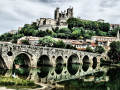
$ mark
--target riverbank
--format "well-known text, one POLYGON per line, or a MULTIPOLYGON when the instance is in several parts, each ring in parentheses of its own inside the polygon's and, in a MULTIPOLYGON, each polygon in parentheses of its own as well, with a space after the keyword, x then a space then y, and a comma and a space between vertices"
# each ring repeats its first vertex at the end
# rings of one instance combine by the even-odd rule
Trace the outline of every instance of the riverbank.
MULTIPOLYGON (((26 88, 31 88, 32 89, 37 88, 41 88, 41 86, 37 84, 36 85, 33 81, 20 79, 16 79, 12 77, 8 77, 0 76, 0 87, 4 87, 12 89, 26 88)), ((1 88, 0 90, 2 90, 1 88)))

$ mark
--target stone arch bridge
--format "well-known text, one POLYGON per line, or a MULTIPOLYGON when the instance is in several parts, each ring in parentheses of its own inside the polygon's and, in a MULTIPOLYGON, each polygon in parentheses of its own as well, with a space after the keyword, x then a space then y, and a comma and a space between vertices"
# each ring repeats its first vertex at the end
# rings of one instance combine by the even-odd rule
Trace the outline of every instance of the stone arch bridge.
POLYGON ((5 44, 1 43, 0 46, 0 68, 11 69, 13 68, 13 63, 15 59, 18 55, 23 54, 26 58, 27 56, 27 58, 24 63, 29 67, 37 67, 38 63, 38 60, 41 60, 44 65, 48 65, 48 64, 52 66, 54 66, 59 63, 67 65, 69 63, 78 63, 82 64, 86 62, 92 64, 96 62, 100 62, 100 60, 101 58, 106 59, 107 57, 106 55, 93 53, 85 52, 76 50, 64 49, 59 48, 45 47, 29 45, 10 44, 5 44))

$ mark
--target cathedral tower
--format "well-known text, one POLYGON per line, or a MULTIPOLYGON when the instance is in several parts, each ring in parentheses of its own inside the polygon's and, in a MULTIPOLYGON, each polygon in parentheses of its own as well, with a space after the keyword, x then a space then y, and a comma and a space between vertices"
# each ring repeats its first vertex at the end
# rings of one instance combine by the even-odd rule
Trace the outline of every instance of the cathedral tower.
POLYGON ((59 18, 59 8, 56 8, 54 15, 54 18, 57 22, 59 18))
POLYGON ((68 18, 74 17, 73 16, 73 8, 69 7, 67 10, 67 14, 68 18))

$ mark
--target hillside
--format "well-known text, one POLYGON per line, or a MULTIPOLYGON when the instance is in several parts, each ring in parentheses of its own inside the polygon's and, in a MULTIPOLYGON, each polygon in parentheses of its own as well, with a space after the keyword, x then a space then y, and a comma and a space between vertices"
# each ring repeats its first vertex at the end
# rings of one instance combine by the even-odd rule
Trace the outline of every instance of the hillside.
POLYGON ((115 37, 117 33, 118 30, 120 30, 120 28, 115 28, 114 30, 110 31, 110 24, 108 23, 103 23, 95 21, 90 21, 80 20, 76 18, 71 18, 67 20, 68 26, 68 28, 64 28, 60 29, 57 27, 51 31, 52 30, 41 31, 43 30, 38 30, 39 27, 35 24, 30 25, 26 24, 25 24, 23 28, 16 33, 17 34, 6 33, 0 36, 0 41, 10 41, 14 43, 16 43, 18 39, 24 36, 34 36, 38 37, 51 36, 56 38, 69 39, 89 39, 93 36, 106 36, 115 37))

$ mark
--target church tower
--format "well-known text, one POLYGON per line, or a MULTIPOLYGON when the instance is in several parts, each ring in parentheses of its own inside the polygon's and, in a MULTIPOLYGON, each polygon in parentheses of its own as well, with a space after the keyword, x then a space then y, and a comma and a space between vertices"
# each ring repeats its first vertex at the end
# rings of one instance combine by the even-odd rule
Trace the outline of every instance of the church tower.
POLYGON ((54 15, 54 18, 57 22, 59 18, 59 8, 56 8, 54 15))
POLYGON ((73 16, 73 7, 71 8, 70 6, 67 10, 67 14, 68 18, 74 17, 73 16))

